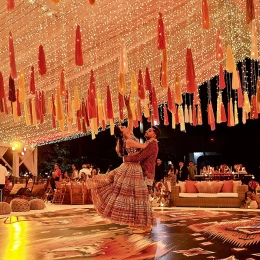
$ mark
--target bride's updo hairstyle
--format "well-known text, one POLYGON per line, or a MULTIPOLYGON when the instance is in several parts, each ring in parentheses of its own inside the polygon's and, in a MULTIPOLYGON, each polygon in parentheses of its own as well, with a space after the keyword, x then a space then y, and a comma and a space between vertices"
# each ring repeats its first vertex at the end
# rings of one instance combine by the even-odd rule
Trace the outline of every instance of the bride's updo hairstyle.
POLYGON ((124 152, 125 148, 124 145, 123 134, 121 130, 118 126, 115 126, 114 129, 114 135, 117 141, 116 150, 116 151, 118 155, 118 156, 122 157, 123 156, 125 151, 124 152))

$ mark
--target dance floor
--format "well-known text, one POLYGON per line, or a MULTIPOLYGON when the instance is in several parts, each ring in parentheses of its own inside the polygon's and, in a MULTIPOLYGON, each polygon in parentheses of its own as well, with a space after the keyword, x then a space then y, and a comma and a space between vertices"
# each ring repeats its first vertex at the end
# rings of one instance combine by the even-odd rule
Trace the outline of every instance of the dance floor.
POLYGON ((69 208, 56 211, 30 212, 22 215, 9 217, 0 216, 0 259, 7 260, 32 260, 71 259, 75 260, 86 259, 109 260, 129 259, 134 260, 156 259, 165 260, 190 259, 194 260, 211 259, 251 259, 260 259, 260 211, 242 211, 198 209, 164 208, 155 208, 157 225, 150 234, 130 234, 128 226, 121 226, 110 222, 99 217, 91 206, 84 208, 74 208, 69 208))

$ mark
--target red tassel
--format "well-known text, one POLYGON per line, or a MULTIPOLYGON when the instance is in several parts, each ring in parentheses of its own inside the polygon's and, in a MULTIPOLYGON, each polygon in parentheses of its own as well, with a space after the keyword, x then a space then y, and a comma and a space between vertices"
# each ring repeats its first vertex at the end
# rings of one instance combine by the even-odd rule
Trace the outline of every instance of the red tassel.
POLYGON ((13 39, 11 31, 10 30, 9 37, 9 50, 10 66, 11 76, 13 79, 17 78, 17 74, 15 58, 14 47, 13 43, 13 39))
POLYGON ((35 106, 36 114, 36 118, 39 122, 40 119, 39 106, 39 98, 38 93, 36 90, 35 97, 35 106))
POLYGON ((60 81, 60 95, 64 95, 62 96, 66 95, 65 84, 65 82, 64 69, 61 70, 60 81))
POLYGON ((68 114, 68 102, 69 94, 68 90, 65 90, 66 94, 65 95, 65 109, 67 116, 68 114))
POLYGON ((221 122, 227 122, 226 113, 225 108, 223 103, 221 103, 221 122))
POLYGON ((145 82, 146 86, 146 90, 147 90, 151 91, 152 89, 151 81, 149 71, 147 67, 146 67, 145 82))
POLYGON ((84 98, 83 98, 81 103, 81 107, 82 117, 84 118, 86 114, 85 103, 84 98))
MULTIPOLYGON (((55 118, 56 117, 56 113, 55 102, 54 96, 52 93, 52 114, 55 118)), ((55 127, 56 127, 56 126, 55 125, 55 127)))
POLYGON ((35 81, 34 72, 34 68, 32 65, 31 70, 30 85, 30 92, 31 94, 35 94, 35 81))
POLYGON ((0 98, 0 113, 3 113, 4 111, 4 107, 3 100, 4 99, 0 98))
POLYGON ((75 52, 75 61, 76 65, 81 66, 83 65, 83 61, 82 46, 81 34, 80 30, 80 26, 78 24, 77 26, 76 31, 76 35, 75 52))
POLYGON ((210 29, 209 11, 208 4, 207 0, 202 0, 202 28, 205 29, 210 29))
POLYGON ((180 123, 178 114, 178 110, 179 109, 175 108, 175 123, 176 125, 180 123))
POLYGON ((224 56, 223 51, 222 43, 222 39, 220 29, 217 30, 216 46, 216 60, 218 61, 222 61, 224 56))
POLYGON ((42 91, 42 96, 41 94, 42 99, 42 103, 41 101, 42 107, 42 115, 44 116, 46 113, 46 107, 45 98, 44 91, 42 91))
POLYGON ((168 87, 168 110, 172 112, 173 110, 173 104, 172 93, 170 87, 168 87))
POLYGON ((17 116, 19 116, 20 118, 21 114, 21 108, 19 100, 19 89, 17 89, 17 116))
POLYGON ((193 116, 193 126, 197 126, 197 114, 196 107, 193 103, 193 108, 192 112, 193 116))
POLYGON ((82 117, 82 108, 81 105, 79 111, 78 109, 76 113, 77 117, 77 118, 81 119, 82 117))
MULTIPOLYGON (((77 119, 77 128, 80 133, 82 131, 81 124, 81 120, 78 116, 77 119)), ((79 111, 78 109, 77 113, 79 111)))
POLYGON ((95 83, 94 74, 93 70, 91 70, 90 81, 90 94, 92 99, 96 99, 96 92, 95 83))
POLYGON ((124 113, 123 115, 124 109, 124 99, 123 95, 121 95, 118 91, 119 106, 120 120, 120 121, 124 121, 124 113))
POLYGON ((244 104, 244 99, 241 86, 237 89, 238 101, 238 108, 243 108, 244 104))
POLYGON ((142 122, 142 111, 141 102, 139 98, 137 105, 137 109, 138 113, 137 112, 138 116, 136 117, 138 117, 138 121, 141 122, 142 122))
POLYGON ((113 119, 113 110, 112 101, 111 94, 109 86, 107 86, 107 119, 113 119))
POLYGON ((164 50, 166 48, 165 39, 164 26, 162 16, 162 15, 159 11, 158 24, 158 50, 164 50))
POLYGON ((223 67, 221 63, 220 65, 219 76, 219 87, 222 91, 225 87, 226 88, 225 80, 224 75, 223 67))
POLYGON ((0 73, 0 99, 5 98, 4 81, 3 78, 1 71, 0 73))
POLYGON ((10 74, 9 81, 9 95, 8 97, 9 101, 14 102, 16 101, 16 94, 14 80, 11 76, 10 74))
POLYGON ((255 9, 254 0, 246 0, 246 23, 248 24, 253 20, 255 19, 255 9))
POLYGON ((39 108, 40 120, 40 124, 43 124, 44 122, 43 106, 43 98, 42 93, 44 92, 39 92, 39 108))
POLYGON ((252 96, 253 110, 253 119, 258 119, 257 105, 256 100, 256 96, 254 95, 252 96))
POLYGON ((140 70, 139 69, 138 80, 138 95, 140 99, 144 100, 145 98, 145 93, 143 83, 142 71, 140 70))
POLYGON ((164 105, 164 125, 167 125, 165 126, 169 125, 169 122, 167 108, 165 104, 164 105))
POLYGON ((212 106, 212 105, 211 101, 208 105, 208 124, 210 125, 211 129, 211 131, 214 131, 215 129, 215 118, 212 106))
POLYGON ((7 9, 8 11, 12 11, 14 9, 15 5, 15 1, 13 0, 7 0, 7 9))
POLYGON ((190 93, 195 93, 196 89, 195 73, 193 60, 192 55, 191 49, 187 48, 186 59, 186 76, 187 92, 190 93))
POLYGON ((155 88, 153 86, 152 95, 152 106, 153 106, 154 120, 158 123, 156 124, 160 124, 159 114, 158 109, 158 104, 156 94, 155 88))
POLYGON ((30 119, 30 125, 33 121, 32 108, 32 99, 29 99, 29 105, 30 119))
POLYGON ((227 122, 227 126, 230 127, 231 127, 230 118, 230 102, 228 102, 227 105, 228 115, 227 122))
POLYGON ((39 74, 41 75, 45 75, 47 71, 46 64, 46 62, 44 50, 42 45, 39 46, 38 62, 38 66, 39 74))
POLYGON ((85 109, 85 118, 84 118, 86 126, 89 127, 90 125, 89 120, 88 109, 88 105, 87 100, 86 98, 85 109))
POLYGON ((93 70, 91 70, 90 81, 90 86, 88 90, 88 105, 89 117, 90 119, 97 118, 97 113, 96 104, 95 99, 96 101, 96 93, 95 82, 93 70))

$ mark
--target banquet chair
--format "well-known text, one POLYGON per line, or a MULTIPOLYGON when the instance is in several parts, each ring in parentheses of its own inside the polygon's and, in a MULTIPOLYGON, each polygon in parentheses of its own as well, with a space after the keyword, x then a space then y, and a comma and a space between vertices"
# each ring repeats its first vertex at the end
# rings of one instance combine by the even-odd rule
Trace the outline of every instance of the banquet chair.
POLYGON ((66 187, 66 183, 63 183, 59 181, 56 181, 55 183, 56 189, 54 191, 52 202, 54 204, 62 204, 66 193, 67 188, 66 187))
POLYGON ((82 204, 83 206, 84 202, 84 192, 85 190, 84 185, 83 183, 79 183, 71 182, 71 188, 70 197, 71 205, 76 204, 82 204))

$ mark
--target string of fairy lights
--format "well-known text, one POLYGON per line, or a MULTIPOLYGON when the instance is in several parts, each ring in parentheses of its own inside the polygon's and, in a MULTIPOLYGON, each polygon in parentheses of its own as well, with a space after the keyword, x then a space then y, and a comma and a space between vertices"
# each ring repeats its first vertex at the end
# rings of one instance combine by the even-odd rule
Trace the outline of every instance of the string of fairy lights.
MULTIPOLYGON (((201 27, 201 0, 159 0, 136 1, 118 0, 112 1, 104 0, 96 1, 95 5, 90 5, 88 1, 64 0, 55 5, 51 1, 43 0, 22 0, 11 13, 6 10, 6 3, 0 3, 1 19, 0 58, 1 64, 0 70, 4 77, 6 94, 8 89, 9 67, 8 42, 9 31, 13 33, 17 71, 24 71, 26 85, 27 99, 34 97, 29 92, 30 68, 34 65, 35 71, 36 90, 45 92, 46 101, 58 88, 61 69, 65 71, 65 85, 72 97, 75 85, 79 87, 80 98, 86 98, 89 85, 90 70, 93 69, 97 88, 100 88, 102 97, 106 99, 106 88, 109 84, 113 100, 115 121, 118 121, 118 79, 119 53, 121 41, 125 39, 129 66, 129 71, 126 75, 126 85, 130 87, 131 72, 141 69, 144 77, 145 67, 149 68, 152 84, 156 88, 158 104, 164 104, 167 100, 167 90, 160 87, 160 76, 161 52, 157 50, 157 26, 158 12, 162 12, 165 29, 168 60, 169 87, 174 86, 176 72, 180 74, 182 90, 185 93, 186 73, 185 55, 187 47, 191 47, 195 66, 196 81, 200 88, 202 83, 211 79, 219 72, 219 63, 215 61, 215 42, 217 29, 221 28, 224 48, 231 43, 235 61, 241 61, 246 57, 250 57, 251 35, 251 28, 245 23, 245 0, 240 1, 232 0, 217 0, 209 1, 211 29, 205 31, 201 27), (81 29, 84 61, 84 65, 80 67, 75 65, 75 35, 76 25, 80 25, 81 29), (38 48, 41 43, 44 48, 47 65, 47 75, 40 76, 37 69, 38 48)), ((72 132, 52 128, 50 113, 45 115, 45 122, 37 128, 33 125, 26 126, 23 111, 19 122, 14 122, 11 112, 10 101, 9 106, 9 115, 0 114, 0 122, 2 141, 7 143, 15 139, 35 145, 71 139, 82 135, 75 126, 72 132)), ((260 4, 256 1, 256 12, 260 9, 260 4)), ((19 77, 15 80, 16 88, 19 84, 19 77)), ((260 29, 258 19, 256 23, 260 29)))

